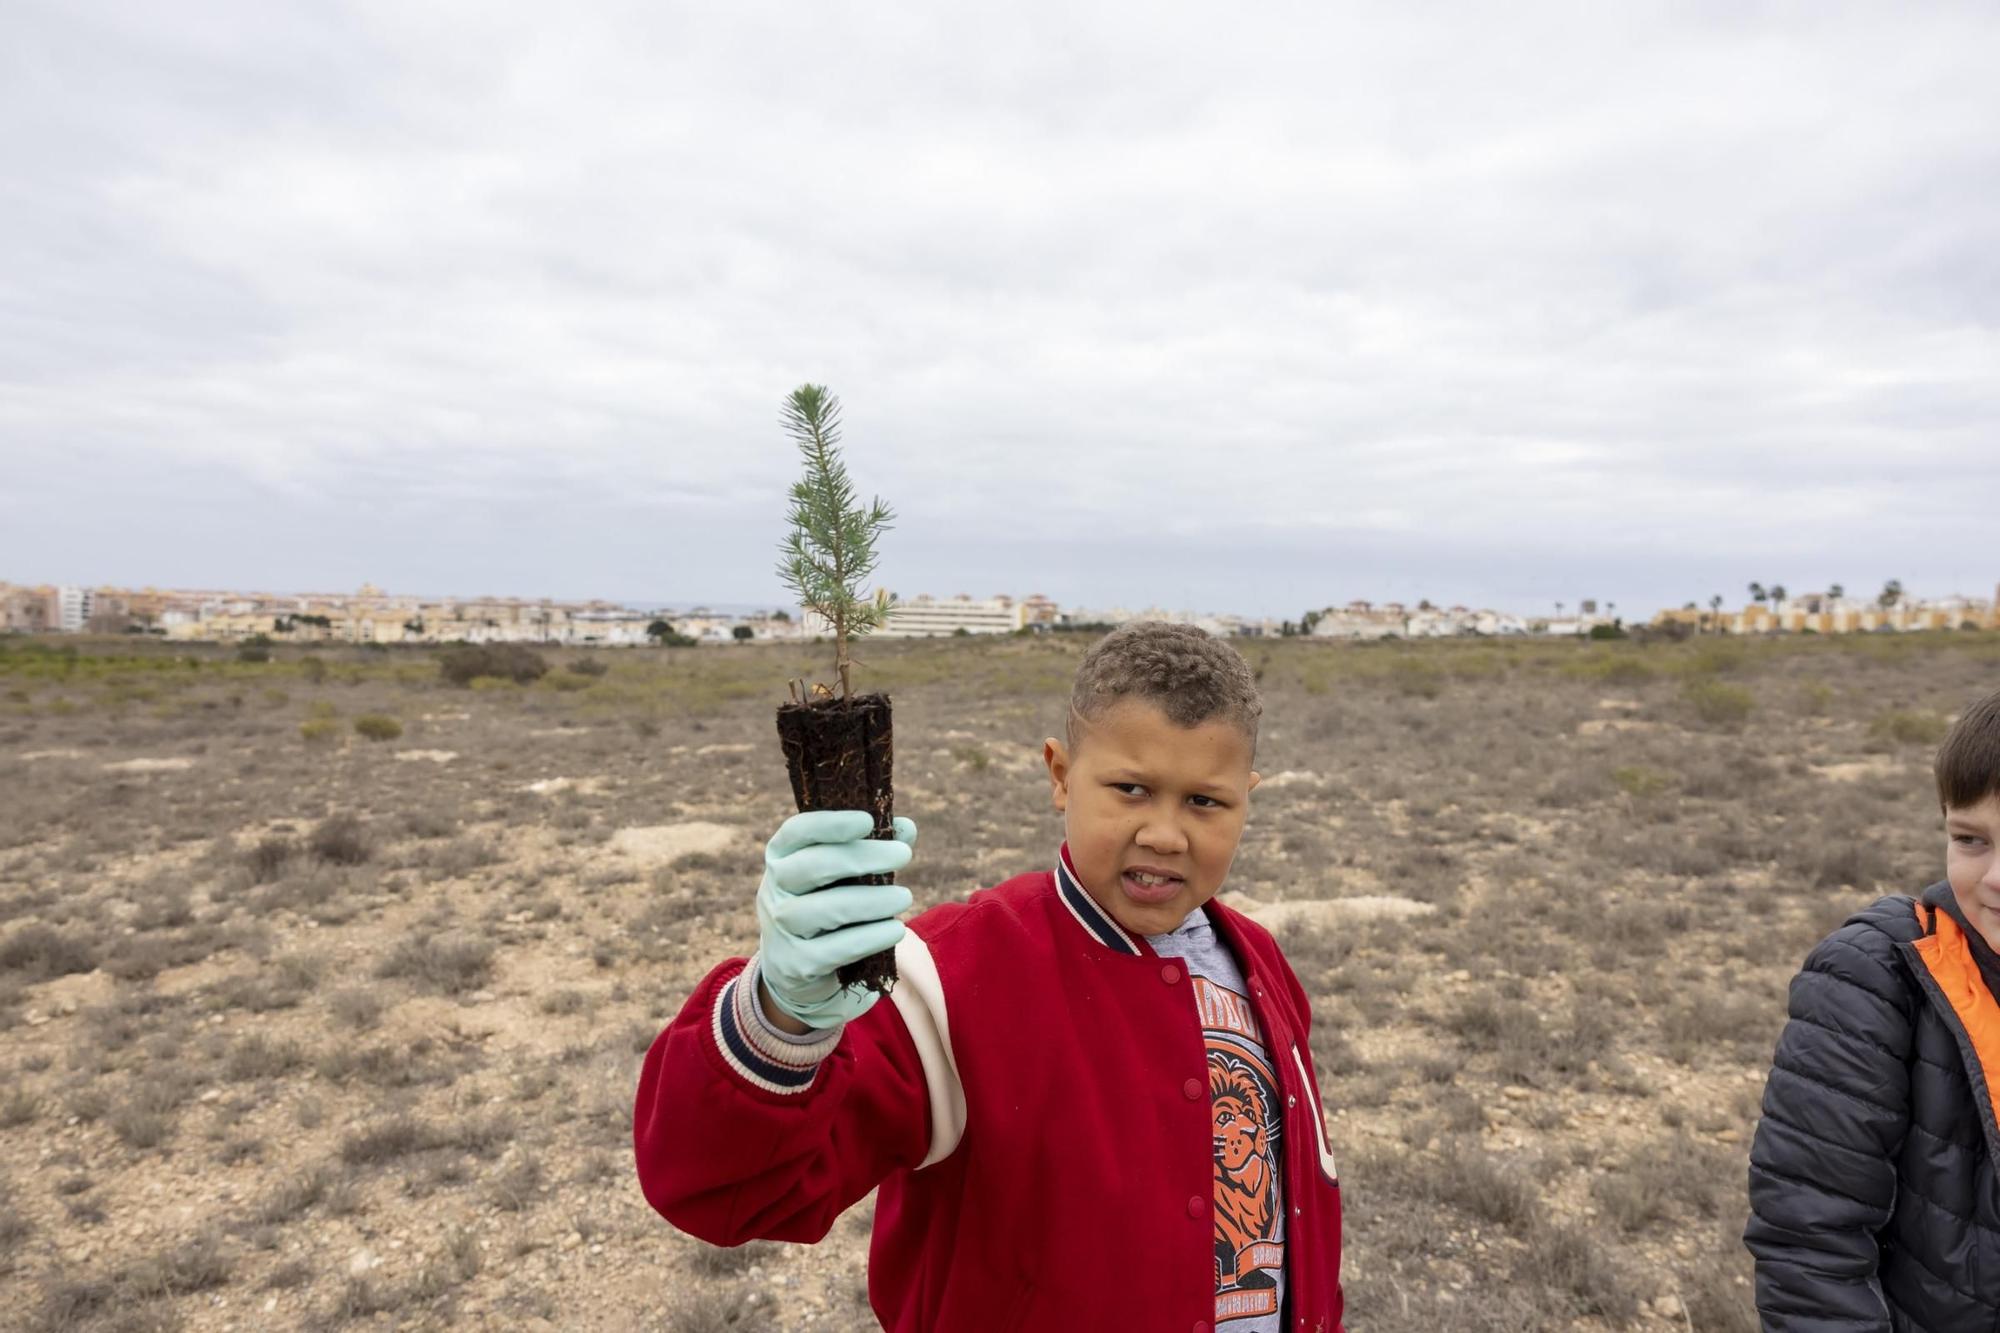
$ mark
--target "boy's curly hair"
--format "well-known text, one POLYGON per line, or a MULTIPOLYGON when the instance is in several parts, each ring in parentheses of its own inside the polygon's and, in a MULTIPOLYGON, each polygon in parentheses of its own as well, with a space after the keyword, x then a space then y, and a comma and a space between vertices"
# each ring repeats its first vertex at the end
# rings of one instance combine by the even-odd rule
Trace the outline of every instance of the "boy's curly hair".
POLYGON ((1972 807, 2000 791, 2000 692, 1994 692, 1968 708, 1951 727, 1935 756, 1934 772, 1941 809, 1972 807))
POLYGON ((1249 740, 1254 754, 1262 705, 1250 666, 1234 648, 1194 626, 1154 621, 1130 623, 1105 636, 1086 653, 1076 672, 1067 727, 1068 743, 1075 748, 1081 723, 1093 721, 1122 699, 1138 698, 1156 705, 1176 724, 1190 728, 1218 718, 1238 727, 1249 740))

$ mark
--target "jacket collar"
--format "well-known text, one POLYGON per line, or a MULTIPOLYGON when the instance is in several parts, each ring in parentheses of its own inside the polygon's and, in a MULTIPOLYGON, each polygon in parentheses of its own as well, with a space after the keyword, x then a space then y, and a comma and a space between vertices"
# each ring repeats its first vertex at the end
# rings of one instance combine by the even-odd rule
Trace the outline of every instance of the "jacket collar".
MULTIPOLYGON (((1146 937, 1133 935, 1118 924, 1080 884, 1066 842, 1060 846, 1054 877, 1057 898, 1077 925, 1098 944, 1116 954, 1139 957, 1157 957, 1146 937)), ((1243 967, 1247 980, 1256 981, 1243 936, 1242 918, 1216 898, 1211 898, 1202 910, 1243 967)))
POLYGON ((1057 897, 1077 924, 1099 944, 1115 953, 1133 956, 1145 956, 1153 952, 1144 940, 1129 933, 1084 890, 1076 874, 1066 842, 1060 848, 1055 874, 1057 897))
POLYGON ((1990 1155, 2000 1158, 2000 1002, 1989 983, 1974 948, 1975 933, 1963 924, 1948 885, 1932 887, 1914 907, 1921 935, 1905 947, 1917 955, 1919 981, 1951 1030, 1960 1048, 1990 1155))

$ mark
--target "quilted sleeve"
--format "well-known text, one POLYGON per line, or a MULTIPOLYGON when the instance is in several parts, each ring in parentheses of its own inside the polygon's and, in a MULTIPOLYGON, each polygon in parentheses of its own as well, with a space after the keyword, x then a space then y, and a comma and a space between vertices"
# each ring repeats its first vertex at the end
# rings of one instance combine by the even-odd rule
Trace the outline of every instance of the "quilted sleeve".
POLYGON ((1789 1018, 1778 1043, 1751 1152, 1749 1178, 1751 1214, 1744 1238, 1755 1259, 1757 1304, 1766 1333, 1830 1333, 1834 1330, 1891 1330, 1891 1319, 1878 1282, 1878 1235, 1888 1224, 1897 1189, 1896 1159, 1908 1125, 1909 1067, 1918 999, 1890 938, 1864 921, 1846 925, 1815 948, 1790 987, 1789 1018))

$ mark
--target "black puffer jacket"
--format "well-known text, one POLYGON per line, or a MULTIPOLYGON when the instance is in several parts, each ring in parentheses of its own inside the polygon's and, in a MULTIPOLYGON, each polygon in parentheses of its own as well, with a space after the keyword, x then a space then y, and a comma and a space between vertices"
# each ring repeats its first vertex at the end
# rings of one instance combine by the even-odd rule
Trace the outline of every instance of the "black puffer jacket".
POLYGON ((1748 1245, 1756 1259, 1756 1296, 1764 1327, 1769 1332, 2000 1333, 2000 1126, 1995 1123, 1994 1089, 2000 1089, 2000 1009, 1979 964, 1992 958, 1957 918, 1948 886, 1939 884, 1917 899, 1886 897, 1854 917, 1814 949, 1790 988, 1789 1023, 1780 1037, 1751 1154, 1748 1245))

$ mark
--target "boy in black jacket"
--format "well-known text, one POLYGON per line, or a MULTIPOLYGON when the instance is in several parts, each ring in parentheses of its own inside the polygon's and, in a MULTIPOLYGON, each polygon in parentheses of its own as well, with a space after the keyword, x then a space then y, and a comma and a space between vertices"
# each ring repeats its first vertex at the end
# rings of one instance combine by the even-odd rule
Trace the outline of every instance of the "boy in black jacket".
POLYGON ((1950 730, 1936 757, 1936 781, 1947 833, 1947 878, 1920 897, 1886 897, 1850 920, 1814 950, 1791 986, 1788 1024, 1780 1037, 1751 1154, 1748 1245, 1756 1259, 1756 1297, 1764 1328, 1775 1333, 1991 1333, 2000 1328, 2000 1127, 2000 955, 2000 692, 1969 709, 1950 730))

